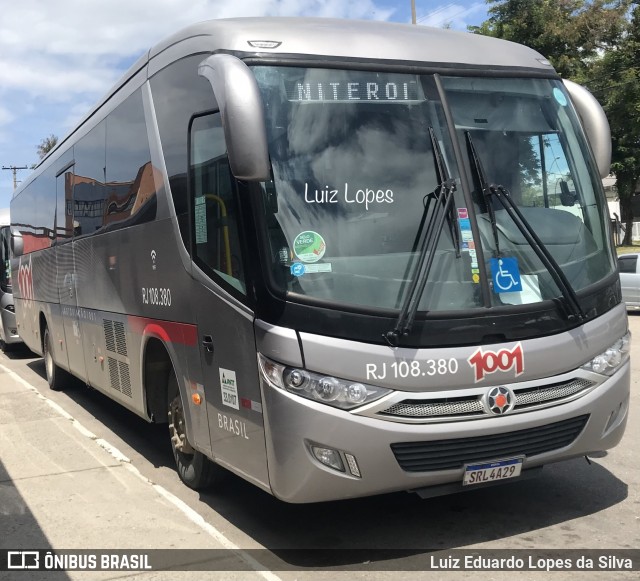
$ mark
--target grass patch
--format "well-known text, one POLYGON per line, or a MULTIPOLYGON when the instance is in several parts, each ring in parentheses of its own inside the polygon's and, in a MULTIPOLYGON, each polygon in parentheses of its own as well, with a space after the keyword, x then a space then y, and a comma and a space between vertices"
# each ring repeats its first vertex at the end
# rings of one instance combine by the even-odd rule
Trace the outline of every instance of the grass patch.
POLYGON ((640 243, 639 245, 625 246, 620 246, 616 247, 616 251, 618 255, 628 253, 640 252, 640 243))

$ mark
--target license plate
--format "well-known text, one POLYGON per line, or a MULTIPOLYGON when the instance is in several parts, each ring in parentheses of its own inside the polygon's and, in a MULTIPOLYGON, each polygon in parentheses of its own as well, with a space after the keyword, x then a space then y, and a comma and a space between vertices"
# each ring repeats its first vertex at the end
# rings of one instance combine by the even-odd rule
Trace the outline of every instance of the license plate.
POLYGON ((463 480, 463 485, 473 485, 513 478, 519 476, 522 470, 523 458, 520 457, 490 462, 466 465, 463 480))

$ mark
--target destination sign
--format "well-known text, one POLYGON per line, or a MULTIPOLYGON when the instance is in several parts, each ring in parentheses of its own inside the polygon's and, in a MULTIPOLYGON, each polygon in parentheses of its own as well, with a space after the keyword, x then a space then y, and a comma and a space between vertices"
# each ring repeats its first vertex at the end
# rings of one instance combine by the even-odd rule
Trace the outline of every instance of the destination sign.
POLYGON ((378 75, 368 78, 363 74, 354 73, 353 78, 349 79, 340 78, 317 81, 299 81, 286 84, 287 99, 292 102, 379 102, 394 103, 423 102, 425 98, 420 85, 415 76, 405 75, 390 75, 386 77, 378 75))

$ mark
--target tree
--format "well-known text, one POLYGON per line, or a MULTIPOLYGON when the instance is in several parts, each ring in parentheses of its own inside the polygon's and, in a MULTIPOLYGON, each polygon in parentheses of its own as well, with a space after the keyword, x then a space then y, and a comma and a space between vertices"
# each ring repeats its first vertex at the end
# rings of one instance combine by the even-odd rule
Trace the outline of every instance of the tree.
POLYGON ((530 46, 548 58, 561 75, 586 86, 602 104, 610 124, 612 136, 612 171, 615 175, 621 207, 621 218, 626 224, 624 244, 631 244, 633 216, 632 201, 640 176, 640 7, 637 1, 625 0, 486 0, 492 6, 488 11, 490 18, 477 27, 469 27, 472 32, 502 38, 530 46), (629 7, 634 8, 629 19, 629 7))
POLYGON ((37 147, 37 152, 40 159, 43 159, 47 154, 50 151, 55 147, 58 141, 58 137, 52 134, 51 135, 41 140, 40 144, 37 147))
POLYGON ((468 28, 472 32, 497 37, 527 45, 540 53, 551 61, 557 71, 565 78, 579 79, 603 51, 617 44, 625 31, 627 23, 625 18, 632 0, 487 0, 487 4, 493 5, 488 9, 489 18, 479 26, 468 28))
POLYGON ((633 11, 627 33, 616 48, 608 51, 593 67, 585 83, 603 105, 612 130, 612 171, 616 177, 616 184, 620 201, 621 219, 626 225, 625 235, 622 245, 631 245, 633 218, 632 199, 640 182, 640 5, 636 5, 633 11))

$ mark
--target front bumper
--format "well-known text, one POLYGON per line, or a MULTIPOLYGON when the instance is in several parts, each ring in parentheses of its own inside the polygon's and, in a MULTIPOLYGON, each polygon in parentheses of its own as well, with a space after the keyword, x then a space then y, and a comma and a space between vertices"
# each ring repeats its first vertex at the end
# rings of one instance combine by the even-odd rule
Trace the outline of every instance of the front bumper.
MULTIPOLYGON (((466 438, 480 438, 490 435, 504 435, 507 444, 511 432, 533 429, 587 415, 586 424, 571 443, 560 448, 525 457, 523 471, 546 464, 612 448, 621 440, 626 425, 630 388, 630 365, 627 361, 618 372, 582 398, 553 407, 519 414, 499 416, 471 421, 419 424, 407 424, 387 421, 346 412, 296 396, 263 382, 262 388, 265 405, 265 430, 270 482, 273 494, 284 501, 298 503, 326 501, 461 483, 465 468, 412 472, 402 470, 392 450, 391 444, 466 438), (309 449, 312 444, 334 449, 355 457, 362 478, 326 467, 315 458, 309 449)), ((502 457, 492 452, 485 460, 494 460, 502 457)))

